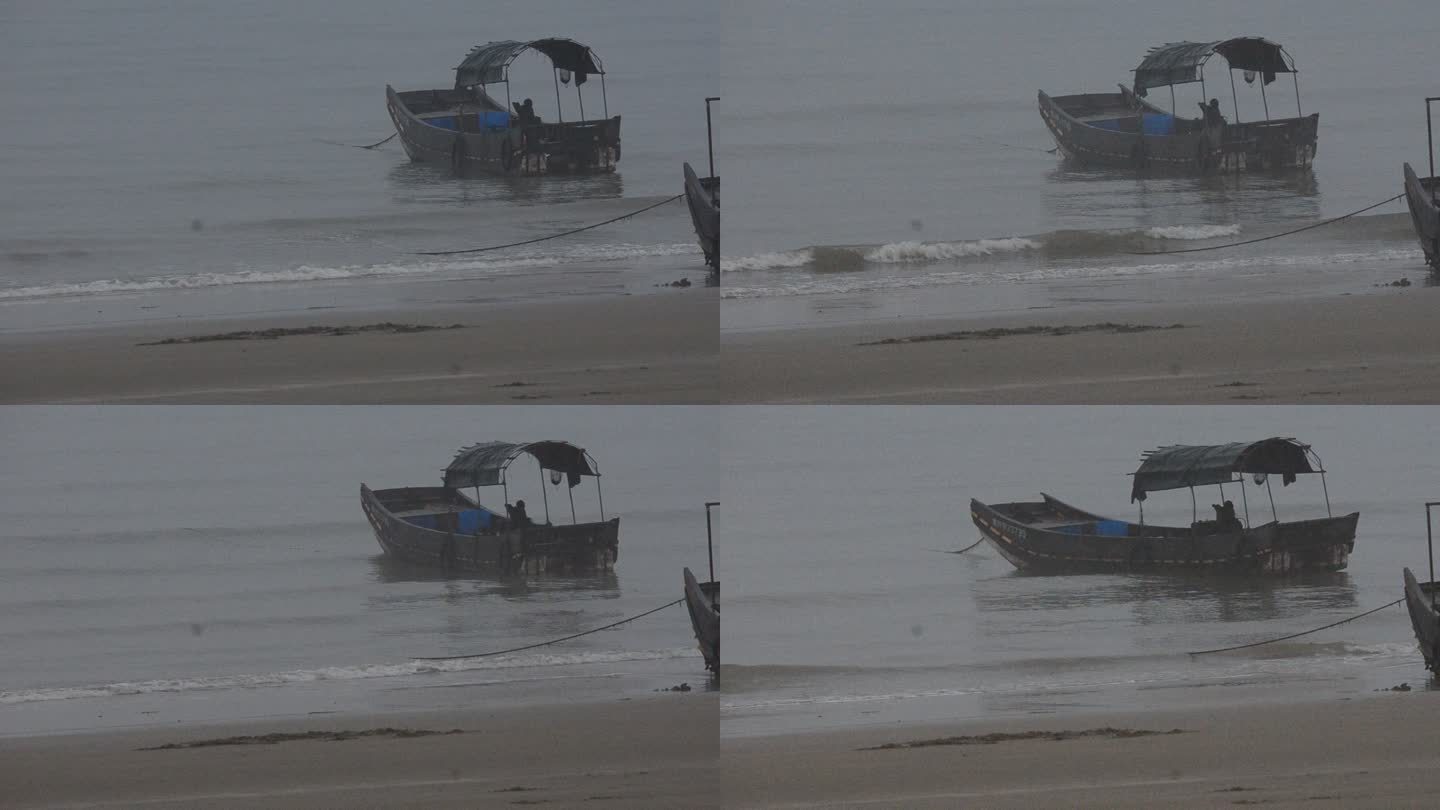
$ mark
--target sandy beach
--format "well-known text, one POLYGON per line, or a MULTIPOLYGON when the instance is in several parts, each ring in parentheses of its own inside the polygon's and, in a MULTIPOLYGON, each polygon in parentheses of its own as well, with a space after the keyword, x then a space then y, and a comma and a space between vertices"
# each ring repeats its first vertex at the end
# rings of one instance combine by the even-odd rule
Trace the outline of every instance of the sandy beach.
POLYGON ((0 739, 0 783, 5 786, 3 806, 21 808, 180 807, 228 808, 395 807, 513 807, 517 806, 663 808, 716 806, 717 709, 714 694, 667 694, 610 703, 371 716, 338 715, 292 720, 255 721, 215 727, 151 728, 121 732, 0 739))
POLYGON ((1225 808, 1242 806, 1379 808, 1432 807, 1440 787, 1432 716, 1440 706, 1440 692, 1414 691, 1307 704, 1244 706, 1174 713, 1078 715, 975 724, 872 728, 828 733, 724 740, 721 745, 721 774, 727 808, 899 807, 930 808, 968 806, 994 808, 1063 807, 1130 808, 1167 807, 1225 808))
POLYGON ((334 313, 312 312, 215 319, 154 320, 75 330, 34 330, 0 335, 0 364, 5 370, 2 403, 319 403, 323 404, 454 403, 672 404, 714 401, 717 358, 717 304, 713 290, 696 289, 664 294, 515 303, 500 307, 462 307, 334 313), (345 335, 305 334, 269 339, 227 340, 159 345, 139 344, 253 330, 376 325, 385 323, 456 328, 417 332, 371 331, 345 335))
POLYGON ((1259 403, 1392 404, 1440 402, 1440 332, 1433 328, 1440 289, 1413 287, 1333 296, 1063 308, 927 321, 868 321, 846 325, 725 332, 721 337, 722 399, 727 402, 812 403, 1163 404, 1259 403), (1114 323, 1127 328, 986 337, 955 333, 1047 327, 1094 327, 1114 323), (1132 332, 1128 327, 1158 327, 1132 332))

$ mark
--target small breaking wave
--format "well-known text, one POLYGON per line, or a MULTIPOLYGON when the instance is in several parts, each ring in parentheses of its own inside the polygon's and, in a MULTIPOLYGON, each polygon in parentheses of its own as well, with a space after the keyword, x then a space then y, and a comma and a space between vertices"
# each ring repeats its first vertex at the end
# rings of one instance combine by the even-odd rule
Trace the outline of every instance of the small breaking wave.
POLYGON ((915 241, 907 241, 882 245, 866 253, 864 257, 866 261, 879 264, 913 263, 936 262, 993 255, 997 253, 1022 251, 1038 249, 1041 245, 1032 239, 1020 237, 997 238, 972 241, 927 243, 915 241))
POLYGON ((1240 225, 1188 225, 1152 227, 1144 231, 1144 235, 1152 239, 1175 240, 1201 240, 1238 235, 1241 231, 1240 225))
POLYGON ((725 272, 758 271, 801 267, 811 263, 812 255, 809 249, 792 251, 764 253, 736 259, 721 258, 721 269, 725 272))
POLYGON ((125 279, 103 279, 9 288, 0 288, 0 302, 48 298, 174 290, 188 290, 259 284, 286 284, 449 274, 456 275, 505 275, 540 267, 553 267, 589 261, 608 261, 691 254, 699 252, 698 246, 685 244, 640 245, 614 244, 581 247, 557 254, 513 254, 507 258, 434 260, 329 266, 304 265, 285 269, 245 270, 155 276, 125 279))
POLYGON ((75 699, 281 686, 329 681, 347 681, 459 672, 662 660, 695 657, 699 654, 689 647, 659 650, 513 655, 441 661, 412 660, 402 663, 330 667, 274 673, 167 679, 79 686, 0 691, 0 705, 6 705, 75 699))

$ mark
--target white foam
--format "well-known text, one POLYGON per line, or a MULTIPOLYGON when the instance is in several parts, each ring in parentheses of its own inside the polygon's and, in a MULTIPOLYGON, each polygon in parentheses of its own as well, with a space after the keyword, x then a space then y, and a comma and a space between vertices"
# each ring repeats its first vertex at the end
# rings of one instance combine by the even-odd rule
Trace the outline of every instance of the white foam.
POLYGON ((968 268, 956 271, 942 271, 881 275, 825 276, 801 279, 788 279, 782 283, 723 286, 721 294, 724 299, 736 299, 865 293, 949 286, 1060 281, 1071 279, 1121 278, 1154 275, 1195 274, 1303 266, 1339 265, 1403 261, 1412 262, 1424 255, 1417 249, 1388 249, 1363 253, 1340 253, 1321 256, 1265 256, 1164 263, 1038 267, 1006 272, 968 268))
POLYGON ((291 269, 210 272, 129 279, 108 279, 0 289, 0 301, 169 290, 199 289, 254 284, 286 284, 354 279, 452 274, 475 275, 505 275, 536 267, 551 267, 580 262, 686 255, 699 252, 698 246, 683 244, 642 245, 622 243, 584 246, 553 254, 513 253, 505 258, 484 259, 472 258, 427 259, 419 261, 331 266, 302 265, 291 269))
POLYGON ((341 681, 400 677, 441 673, 656 660, 696 657, 698 653, 689 647, 660 650, 571 653, 538 653, 438 661, 413 660, 401 663, 331 667, 275 673, 168 679, 81 686, 0 691, 0 705, 115 696, 278 686, 336 680, 341 681))
POLYGON ((770 252, 734 259, 721 258, 721 269, 726 272, 753 271, 792 268, 804 266, 812 261, 813 257, 809 249, 780 252, 770 252))
POLYGON ((1154 239, 1183 240, 1201 240, 1238 235, 1241 231, 1240 226, 1235 224, 1229 225, 1186 225, 1153 227, 1144 231, 1145 236, 1154 239))
POLYGON ((983 239, 974 241, 929 243, 910 241, 886 244, 872 250, 865 255, 865 261, 881 264, 942 261, 981 256, 988 256, 1000 252, 1014 252, 1040 248, 1040 243, 1022 237, 1011 237, 996 239, 983 239))

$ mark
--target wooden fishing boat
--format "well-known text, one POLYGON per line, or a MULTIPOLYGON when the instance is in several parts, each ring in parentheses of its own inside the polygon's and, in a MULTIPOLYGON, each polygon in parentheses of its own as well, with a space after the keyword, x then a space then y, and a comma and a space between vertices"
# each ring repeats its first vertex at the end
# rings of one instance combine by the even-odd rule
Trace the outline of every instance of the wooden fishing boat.
POLYGON ((366 484, 361 484, 361 506, 384 553, 406 561, 461 571, 487 572, 502 575, 602 571, 612 569, 618 556, 618 517, 606 519, 601 495, 599 522, 579 522, 575 516, 573 489, 585 477, 594 477, 598 495, 600 486, 598 467, 585 450, 563 441, 544 441, 518 444, 493 441, 462 448, 444 472, 442 486, 371 490, 366 484), (528 516, 523 499, 509 504, 507 473, 513 460, 529 455, 541 466, 544 523, 528 516), (544 480, 547 471, 552 487, 564 480, 568 485, 573 523, 552 524, 544 480), (503 513, 480 504, 479 487, 502 487, 505 508, 503 513), (462 490, 474 487, 473 499, 462 490))
POLYGON ((1133 87, 1120 86, 1119 92, 1052 96, 1039 92, 1039 112, 1064 157, 1081 165, 1203 173, 1217 170, 1266 169, 1308 166, 1316 153, 1318 114, 1303 115, 1300 107, 1298 76, 1293 60, 1279 44, 1257 37, 1241 37, 1221 41, 1171 43, 1151 49, 1134 72, 1133 87), (1204 65, 1217 53, 1228 65, 1234 121, 1227 121, 1214 98, 1199 117, 1181 116, 1175 105, 1174 86, 1198 82, 1206 98, 1204 65), (1282 72, 1295 77, 1296 117, 1271 119, 1265 89, 1282 72), (1266 120, 1241 122, 1233 72, 1241 70, 1247 82, 1258 81, 1266 120), (1151 88, 1169 86, 1172 106, 1168 111, 1144 98, 1151 88))
POLYGON ((710 563, 710 581, 699 582, 688 567, 683 569, 685 601, 695 635, 707 669, 715 673, 718 680, 720 668, 720 583, 715 579, 713 560, 713 537, 711 531, 710 509, 719 503, 709 501, 706 505, 707 541, 710 563))
POLYGON ((1440 101, 1440 97, 1428 97, 1426 101, 1427 139, 1430 177, 1420 178, 1408 162, 1403 166, 1405 195, 1415 229, 1427 262, 1434 270, 1440 271, 1440 176, 1436 175, 1434 156, 1433 131, 1430 104, 1440 101))
POLYGON ((711 125, 710 102, 719 101, 719 97, 710 97, 706 99, 707 121, 707 144, 709 148, 710 177, 700 178, 687 161, 683 166, 685 196, 695 230, 707 264, 718 278, 720 255, 720 178, 715 174, 711 125))
POLYGON ((1435 581, 1432 521, 1432 508, 1440 506, 1440 502, 1430 502, 1426 505, 1427 545, 1429 551, 1430 581, 1421 584, 1408 567, 1403 570, 1405 600, 1414 632, 1427 668, 1440 676, 1440 582, 1435 581))
POLYGON ((1311 447, 1289 438, 1272 438, 1257 442, 1207 446, 1170 446, 1147 452, 1140 468, 1133 474, 1132 500, 1142 503, 1138 524, 1086 512, 1042 493, 1041 500, 991 505, 971 500, 971 517, 983 536, 1015 567, 1029 571, 1056 573, 1141 570, 1185 572, 1236 571, 1280 574, 1306 570, 1340 570, 1346 567, 1354 542, 1359 513, 1333 517, 1326 489, 1327 517, 1281 523, 1276 515, 1270 478, 1278 474, 1287 485, 1300 474, 1326 473, 1311 447), (1143 502, 1149 492, 1189 487, 1192 494, 1192 524, 1187 527, 1154 526, 1144 523, 1143 502), (1250 521, 1244 475, 1264 484, 1272 506, 1272 521, 1254 526, 1250 521), (1199 520, 1193 488, 1207 485, 1220 486, 1222 504, 1216 506, 1216 520, 1199 520), (1245 504, 1243 520, 1224 497, 1224 484, 1238 485, 1245 504))
POLYGON ((504 40, 474 47, 456 69, 454 88, 403 91, 386 86, 387 109, 404 148, 412 161, 448 166, 462 174, 476 173, 509 175, 613 173, 620 158, 620 116, 609 117, 603 65, 589 47, 569 39, 549 38, 524 42, 504 40), (519 55, 531 49, 549 58, 555 82, 556 120, 544 121, 533 111, 533 101, 510 98, 510 66, 519 55), (586 119, 582 87, 592 75, 600 75, 603 116, 597 119, 586 119), (574 82, 580 116, 566 122, 560 86, 574 82), (503 104, 490 92, 503 83, 506 96, 503 104))

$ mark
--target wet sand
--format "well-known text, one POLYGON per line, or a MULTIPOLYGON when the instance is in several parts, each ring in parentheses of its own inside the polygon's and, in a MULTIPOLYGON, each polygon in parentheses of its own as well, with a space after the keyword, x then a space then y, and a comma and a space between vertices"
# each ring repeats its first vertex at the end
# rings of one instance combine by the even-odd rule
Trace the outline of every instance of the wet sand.
POLYGON ((723 402, 839 403, 1133 404, 1314 403, 1400 404, 1440 402, 1440 289, 1412 287, 1302 298, 1053 309, 924 321, 889 321, 795 329, 726 332, 721 337, 723 402), (872 345, 858 344, 976 330, 1063 326, 1082 327, 1105 323, 1176 328, 1133 332, 1105 330, 1015 335, 989 339, 931 340, 872 345))
POLYGON ((327 314, 321 312, 198 320, 149 321, 87 329, 16 332, 0 336, 0 364, 5 370, 2 403, 466 403, 633 403, 656 404, 712 402, 716 391, 718 308, 714 290, 695 289, 663 294, 508 304, 504 307, 454 307, 327 314), (413 332, 371 331, 349 334, 302 334, 266 340, 232 340, 157 346, 138 344, 247 330, 374 325, 385 322, 440 327, 462 324, 465 328, 413 332))
POLYGON ((601 704, 371 716, 329 716, 300 720, 255 721, 234 725, 0 739, 0 784, 5 785, 2 805, 17 808, 182 807, 213 808, 410 807, 520 807, 668 808, 716 806, 717 703, 714 694, 672 694, 601 704), (314 734, 339 730, 378 732, 362 736, 314 734), (200 747, 157 747, 209 741, 200 747), (266 735, 247 741, 233 740, 239 735, 266 735), (414 730, 442 733, 415 736, 414 730))
POLYGON ((1123 808, 1178 807, 1228 808, 1255 805, 1271 808, 1331 807, 1366 808, 1432 807, 1440 790, 1433 716, 1440 707, 1440 691, 1412 691, 1309 704, 1251 706, 1170 713, 1029 718, 1009 723, 892 727, 722 741, 721 774, 727 808, 879 807, 932 808, 966 806, 993 808, 1068 807, 1123 808), (881 749, 882 745, 929 740, 948 743, 881 749), (1088 735, 1030 734, 1034 732, 1093 731, 1088 735), (958 735, 997 735, 984 739, 943 739, 958 735), (1130 731, 1154 731, 1156 735, 1132 736, 1130 731))

